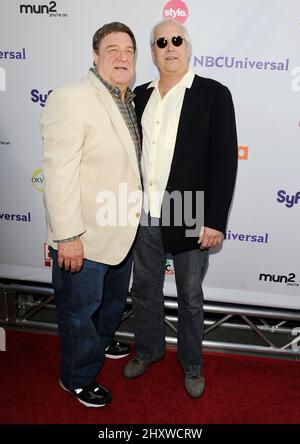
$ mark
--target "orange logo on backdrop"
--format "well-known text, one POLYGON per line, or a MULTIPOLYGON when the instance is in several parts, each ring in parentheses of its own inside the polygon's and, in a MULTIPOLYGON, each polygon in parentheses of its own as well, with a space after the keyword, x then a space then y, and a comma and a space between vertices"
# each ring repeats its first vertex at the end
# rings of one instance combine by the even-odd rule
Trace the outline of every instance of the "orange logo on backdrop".
POLYGON ((249 147, 247 146, 238 146, 238 160, 248 160, 248 155, 249 147))

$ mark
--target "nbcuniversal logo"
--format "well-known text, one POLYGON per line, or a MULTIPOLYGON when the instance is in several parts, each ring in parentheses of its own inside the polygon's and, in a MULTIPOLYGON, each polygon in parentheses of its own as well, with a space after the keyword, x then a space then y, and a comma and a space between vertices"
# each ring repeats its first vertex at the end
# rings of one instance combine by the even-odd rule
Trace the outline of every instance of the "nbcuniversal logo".
POLYGON ((187 20, 188 16, 188 8, 184 2, 180 0, 171 0, 164 6, 163 13, 163 18, 166 19, 174 19, 180 23, 182 24, 187 20))

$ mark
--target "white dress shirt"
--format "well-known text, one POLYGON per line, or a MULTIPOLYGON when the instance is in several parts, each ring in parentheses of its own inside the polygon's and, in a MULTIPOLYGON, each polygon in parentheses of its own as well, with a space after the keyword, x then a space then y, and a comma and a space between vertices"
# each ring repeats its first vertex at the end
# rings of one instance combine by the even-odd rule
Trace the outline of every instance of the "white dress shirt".
POLYGON ((191 87, 195 74, 189 69, 179 82, 169 90, 163 98, 160 95, 158 88, 159 79, 154 80, 148 87, 154 89, 146 106, 142 118, 143 140, 141 164, 144 188, 144 198, 143 207, 146 213, 150 212, 151 217, 160 217, 161 207, 163 195, 166 188, 172 162, 177 134, 178 127, 185 91, 185 89, 191 87))

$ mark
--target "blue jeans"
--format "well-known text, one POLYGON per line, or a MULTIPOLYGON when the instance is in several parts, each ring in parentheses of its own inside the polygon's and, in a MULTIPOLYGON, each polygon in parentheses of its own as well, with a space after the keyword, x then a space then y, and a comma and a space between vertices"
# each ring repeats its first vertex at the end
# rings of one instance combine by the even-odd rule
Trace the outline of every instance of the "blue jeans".
POLYGON ((67 388, 72 389, 88 384, 94 381, 103 363, 105 355, 105 348, 110 345, 112 338, 121 319, 126 302, 131 271, 132 259, 130 254, 120 265, 112 266, 84 259, 82 269, 78 272, 73 273, 58 267, 57 262, 57 251, 50 248, 51 255, 53 260, 53 270, 52 274, 54 287, 61 347, 61 372, 60 376, 63 383, 67 388))
MULTIPOLYGON (((131 292, 134 314, 134 327, 137 357, 142 360, 153 362, 163 357, 165 348, 164 303, 163 287, 165 271, 166 254, 163 248, 160 226, 146 226, 140 225, 133 253, 133 282, 131 292)), ((202 282, 208 267, 208 251, 198 249, 183 252, 173 255, 173 259, 178 299, 178 343, 177 347, 178 359, 185 372, 190 372, 194 374, 199 374, 202 366, 202 343, 204 326, 203 315, 203 297, 202 282)))

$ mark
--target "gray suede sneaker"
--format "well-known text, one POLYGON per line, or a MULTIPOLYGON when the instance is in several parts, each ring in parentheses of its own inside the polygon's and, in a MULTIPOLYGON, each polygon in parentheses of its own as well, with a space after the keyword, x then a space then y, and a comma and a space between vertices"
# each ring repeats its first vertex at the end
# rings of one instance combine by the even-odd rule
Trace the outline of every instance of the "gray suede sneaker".
POLYGON ((186 372, 184 382, 185 388, 188 394, 193 398, 197 398, 201 396, 203 392, 205 385, 205 380, 203 376, 187 373, 186 372))
POLYGON ((123 374, 125 378, 129 379, 133 379, 140 376, 144 374, 146 370, 150 367, 151 363, 152 362, 146 361, 142 361, 135 357, 135 358, 131 359, 124 368, 123 370, 123 374))

